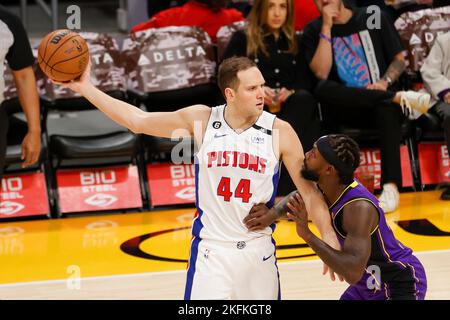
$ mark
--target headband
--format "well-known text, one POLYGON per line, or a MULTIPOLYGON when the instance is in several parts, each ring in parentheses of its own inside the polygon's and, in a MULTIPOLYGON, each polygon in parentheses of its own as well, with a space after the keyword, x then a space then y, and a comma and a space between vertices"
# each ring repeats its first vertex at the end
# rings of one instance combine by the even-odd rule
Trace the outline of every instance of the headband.
POLYGON ((347 164, 340 160, 335 152, 331 146, 328 136, 323 136, 317 140, 316 144, 317 148, 320 153, 328 163, 334 166, 341 174, 345 175, 349 175, 353 174, 354 170, 352 166, 347 164))

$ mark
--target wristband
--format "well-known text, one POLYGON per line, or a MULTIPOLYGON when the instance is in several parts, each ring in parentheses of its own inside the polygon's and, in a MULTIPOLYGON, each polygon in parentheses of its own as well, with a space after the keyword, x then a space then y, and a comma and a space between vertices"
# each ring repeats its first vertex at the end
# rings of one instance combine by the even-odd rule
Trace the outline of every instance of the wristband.
POLYGON ((325 33, 320 33, 319 35, 321 38, 326 40, 331 44, 333 43, 331 38, 324 34, 325 33))

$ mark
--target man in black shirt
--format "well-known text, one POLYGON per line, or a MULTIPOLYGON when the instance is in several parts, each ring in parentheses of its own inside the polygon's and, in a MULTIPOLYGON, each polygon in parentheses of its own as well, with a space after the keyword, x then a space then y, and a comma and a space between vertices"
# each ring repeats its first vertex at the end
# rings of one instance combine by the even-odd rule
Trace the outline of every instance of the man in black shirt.
MULTIPOLYGON (((0 6, 0 104, 4 99, 4 69, 5 58, 12 72, 15 82, 20 103, 26 116, 28 125, 28 131, 22 143, 22 157, 24 167, 35 163, 38 159, 41 148, 39 98, 37 91, 36 81, 32 67, 34 59, 28 38, 25 30, 19 18, 8 12, 7 10, 0 6)), ((8 128, 9 124, 7 111, 4 106, 0 106, 0 182, 2 177, 5 160, 8 128)), ((11 131, 15 128, 9 128, 11 131)))
POLYGON ((327 127, 349 121, 351 125, 374 126, 379 130, 383 192, 379 198, 385 212, 395 211, 399 204, 399 196, 398 187, 402 185, 400 159, 401 123, 404 117, 402 109, 406 115, 416 115, 428 111, 430 95, 407 91, 395 92, 393 85, 403 72, 405 67, 403 48, 399 36, 390 19, 382 11, 374 12, 367 12, 367 8, 354 8, 344 5, 343 0, 314 0, 322 16, 308 24, 304 29, 303 48, 309 67, 319 81, 315 89, 316 98, 320 101, 324 115, 325 123, 327 127))

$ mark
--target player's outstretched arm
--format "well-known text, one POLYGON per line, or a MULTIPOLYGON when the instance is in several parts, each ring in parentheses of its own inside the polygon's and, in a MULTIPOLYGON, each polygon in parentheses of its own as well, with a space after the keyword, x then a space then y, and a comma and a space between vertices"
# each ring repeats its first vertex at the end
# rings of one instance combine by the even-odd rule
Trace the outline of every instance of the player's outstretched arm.
POLYGON ((91 64, 90 61, 80 80, 66 83, 53 83, 69 88, 83 96, 115 122, 127 128, 133 132, 168 138, 172 137, 176 138, 186 136, 192 136, 194 133, 194 125, 195 121, 199 121, 204 126, 208 120, 210 113, 210 108, 203 105, 197 105, 188 107, 172 112, 146 112, 126 102, 113 98, 95 87, 90 80, 90 70, 91 64))
POLYGON ((337 248, 340 248, 334 231, 331 224, 331 219, 327 205, 321 193, 314 183, 303 178, 300 173, 304 160, 304 154, 302 145, 297 135, 288 122, 277 119, 273 129, 278 129, 279 135, 279 148, 280 158, 285 165, 298 191, 304 200, 306 209, 313 222, 319 230, 323 238, 335 238, 330 240, 335 243, 337 248))
MULTIPOLYGON (((280 158, 284 163, 299 193, 305 201, 305 207, 313 222, 319 230, 322 238, 325 242, 335 249, 340 250, 340 246, 335 233, 331 225, 331 219, 327 205, 321 193, 314 183, 303 178, 300 173, 304 160, 304 154, 302 145, 297 135, 289 123, 276 118, 274 128, 279 135, 279 154, 280 158)), ((333 270, 329 270, 328 266, 324 263, 323 273, 324 275, 329 271, 331 280, 334 281, 335 277, 333 270)), ((341 276, 338 277, 342 280, 341 276)))

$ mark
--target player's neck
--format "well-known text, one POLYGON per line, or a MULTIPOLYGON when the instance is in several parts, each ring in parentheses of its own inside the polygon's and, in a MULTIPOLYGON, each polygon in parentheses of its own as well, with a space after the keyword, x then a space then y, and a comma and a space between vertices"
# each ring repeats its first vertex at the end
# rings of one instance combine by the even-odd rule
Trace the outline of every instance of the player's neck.
POLYGON ((327 203, 329 207, 330 206, 339 198, 346 187, 347 186, 339 183, 336 183, 336 181, 319 181, 318 185, 324 194, 327 203))
POLYGON ((248 114, 244 114, 237 108, 228 104, 225 109, 224 118, 227 123, 232 129, 238 133, 244 131, 257 122, 258 116, 249 116, 248 114))

